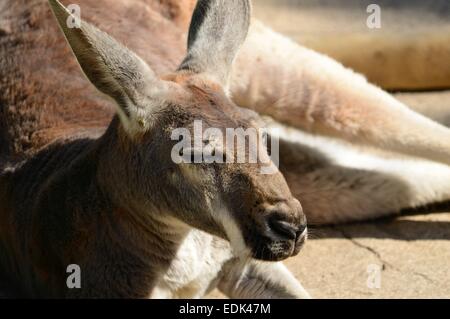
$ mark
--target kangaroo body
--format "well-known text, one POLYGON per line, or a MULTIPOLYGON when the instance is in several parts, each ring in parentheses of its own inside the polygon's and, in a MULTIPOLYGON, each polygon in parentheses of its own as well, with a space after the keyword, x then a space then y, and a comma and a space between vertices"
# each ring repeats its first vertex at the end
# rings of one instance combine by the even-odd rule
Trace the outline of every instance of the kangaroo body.
MULTIPOLYGON (((308 219, 319 224, 368 219, 398 212, 402 209, 450 199, 450 130, 412 111, 336 62, 299 46, 255 21, 252 25, 248 38, 239 52, 233 70, 218 68, 207 59, 215 53, 194 56, 212 42, 207 13, 217 4, 217 12, 235 12, 239 1, 214 1, 197 15, 206 14, 205 22, 191 25, 188 54, 186 58, 186 33, 196 1, 128 1, 86 0, 81 2, 81 18, 97 26, 134 51, 142 60, 133 58, 129 77, 112 76, 126 92, 139 92, 143 85, 126 82, 148 77, 162 91, 169 90, 171 103, 144 119, 160 118, 144 131, 135 132, 136 122, 146 126, 149 121, 134 121, 135 112, 140 116, 141 108, 133 109, 97 77, 99 72, 118 72, 113 59, 94 72, 77 47, 103 41, 128 61, 128 51, 105 40, 88 26, 78 34, 64 27, 65 11, 51 0, 61 26, 85 73, 98 89, 116 100, 119 110, 104 96, 95 91, 78 67, 46 1, 4 1, 0 6, 0 166, 0 270, 23 295, 37 297, 200 298, 216 287, 230 297, 305 298, 308 294, 279 261, 288 255, 250 256, 261 252, 256 227, 262 227, 257 212, 270 210, 261 203, 274 205, 274 198, 283 198, 283 208, 277 208, 298 228, 299 209, 280 175, 264 180, 249 173, 243 185, 251 185, 248 190, 235 179, 230 182, 238 191, 224 190, 218 200, 210 194, 224 189, 208 184, 212 177, 186 167, 177 168, 161 165, 169 160, 161 154, 170 153, 170 148, 154 139, 184 118, 195 119, 195 114, 224 127, 249 125, 257 115, 235 107, 219 89, 229 74, 231 95, 236 103, 303 131, 382 148, 398 155, 388 157, 367 151, 367 159, 361 160, 357 145, 343 145, 282 126, 281 161, 280 169, 295 197, 299 198, 308 219), (81 270, 81 289, 67 287, 67 266, 77 264, 81 270), (140 61, 160 76, 171 73, 183 61, 177 73, 163 77, 164 86, 140 61), (224 112, 217 115, 211 105, 223 107, 224 112), (199 212, 197 218, 186 212, 199 212), (247 217, 239 209, 250 212, 247 217)), ((237 41, 221 61, 232 61, 241 43, 237 41)), ((221 181, 237 174, 230 169, 216 174, 221 181)), ((225 34, 234 38, 247 32, 244 27, 225 34)), ((145 93, 130 98, 136 105, 149 95, 145 93)), ((303 237, 297 239, 289 254, 298 252, 303 237)), ((110 50, 93 48, 96 53, 110 50)))
POLYGON ((141 222, 133 219, 127 210, 105 193, 101 178, 102 173, 97 166, 102 147, 107 147, 108 132, 100 140, 85 138, 63 143, 55 143, 39 152, 17 167, 7 169, 1 176, 2 186, 0 193, 3 208, 0 217, 3 222, 0 237, 2 253, 0 257, 1 273, 8 274, 7 280, 18 296, 57 298, 65 297, 70 298, 200 298, 219 286, 223 292, 232 297, 266 297, 277 296, 281 298, 308 297, 303 289, 281 264, 265 264, 236 259, 229 242, 220 238, 189 227, 171 219, 149 218, 141 222), (271 276, 280 277, 284 280, 265 283, 266 291, 259 291, 257 282, 239 291, 235 286, 245 272, 258 274, 259 267, 273 269, 271 276), (68 289, 66 280, 70 274, 66 268, 73 264, 78 265, 82 271, 81 289, 68 289))

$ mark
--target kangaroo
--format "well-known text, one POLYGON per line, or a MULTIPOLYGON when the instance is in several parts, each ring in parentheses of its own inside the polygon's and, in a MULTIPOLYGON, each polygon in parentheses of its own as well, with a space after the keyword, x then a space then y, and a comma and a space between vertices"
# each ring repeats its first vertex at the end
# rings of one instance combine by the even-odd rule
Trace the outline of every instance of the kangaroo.
MULTIPOLYGON (((299 253, 307 237, 306 220, 319 224, 355 221, 399 213, 402 209, 450 199, 450 130, 416 113, 335 61, 300 46, 251 19, 251 2, 240 0, 158 1, 82 1, 82 18, 80 27, 68 27, 74 16, 57 0, 48 1, 84 75, 104 95, 99 95, 81 75, 58 31, 45 1, 6 1, 0 32, 2 75, 0 105, 0 163, 3 167, 0 177, 0 270, 23 295, 33 297, 200 298, 216 287, 231 298, 309 298, 308 293, 280 262, 299 253), (209 128, 256 128, 266 125, 281 129, 280 170, 267 176, 259 173, 264 163, 242 164, 175 164, 170 157, 174 142, 169 135, 174 128, 183 127, 193 131, 192 122, 199 119, 209 128), (68 265, 77 264, 82 271, 80 289, 69 289, 66 282, 68 265), (188 38, 188 53, 184 53, 184 32, 193 9, 188 38), (93 25, 98 25, 126 44, 130 50, 93 25), (376 147, 391 153, 385 154, 361 146, 376 147), (93 14, 107 7, 109 14, 93 14), (337 142, 327 137, 349 141, 354 144, 337 142)), ((228 149, 219 148, 215 151, 233 157, 228 149)))
MULTIPOLYGON (((245 39, 250 21, 250 1, 200 1, 194 12, 189 35, 188 53, 176 72, 158 78, 146 62, 112 38, 85 21, 78 27, 69 28, 67 22, 72 15, 59 1, 48 1, 86 77, 104 94, 114 100, 117 113, 104 134, 97 138, 88 136, 50 145, 17 166, 6 170, 2 176, 2 224, 1 245, 3 252, 1 260, 2 269, 19 284, 25 294, 34 297, 120 297, 124 298, 201 297, 216 283, 230 296, 245 296, 254 290, 255 296, 304 297, 307 293, 280 264, 261 264, 251 260, 279 261, 299 252, 306 239, 306 219, 298 200, 293 197, 282 174, 278 171, 272 174, 259 174, 262 163, 204 164, 196 165, 172 162, 171 153, 175 143, 171 138, 172 129, 183 127, 193 130, 192 123, 198 119, 213 128, 256 128, 258 124, 253 113, 240 110, 226 95, 229 75, 235 55, 245 39), (80 289, 69 290, 66 283, 66 267, 72 264, 78 265, 83 273, 80 289), (261 286, 251 284, 240 288, 240 277, 234 273, 247 273, 251 282, 261 277, 261 286), (272 283, 264 279, 268 274, 285 279, 272 283)), ((233 157, 229 149, 217 148, 216 152, 233 157)))

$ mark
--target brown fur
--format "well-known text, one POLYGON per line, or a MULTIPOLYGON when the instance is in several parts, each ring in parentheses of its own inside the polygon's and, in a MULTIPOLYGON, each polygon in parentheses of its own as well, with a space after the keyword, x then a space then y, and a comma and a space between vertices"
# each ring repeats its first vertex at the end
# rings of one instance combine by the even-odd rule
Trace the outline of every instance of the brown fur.
MULTIPOLYGON (((0 54, 3 58, 0 63, 0 156, 3 161, 7 157, 17 159, 29 154, 58 139, 64 139, 93 134, 97 135, 104 131, 113 114, 111 102, 102 98, 82 74, 63 37, 45 0, 31 1, 21 0, 17 1, 7 0, 0 15, 1 27, 4 33, 0 38, 0 54)), ((174 70, 185 54, 187 21, 190 16, 194 1, 109 1, 105 0, 93 1, 81 1, 82 11, 82 18, 97 25, 103 30, 109 33, 141 56, 157 73, 162 74, 174 70), (134 30, 131 37, 128 30, 134 30), (101 14, 107 8, 107 13, 101 14)))
MULTIPOLYGON (((142 298, 150 296, 173 261, 190 228, 199 229, 221 238, 231 240, 228 227, 217 219, 218 210, 226 210, 221 217, 234 219, 253 257, 265 260, 280 260, 298 252, 304 241, 305 219, 298 201, 293 198, 282 174, 259 175, 261 164, 177 165, 169 158, 175 142, 170 139, 171 129, 183 127, 190 128, 194 120, 202 120, 206 126, 222 129, 256 127, 254 113, 240 109, 226 96, 223 88, 206 74, 215 70, 191 72, 189 63, 197 63, 194 53, 185 62, 186 69, 154 80, 170 90, 153 114, 150 105, 136 105, 151 114, 152 124, 147 128, 131 134, 127 126, 113 114, 111 103, 93 90, 78 68, 50 13, 46 1, 36 1, 31 4, 13 3, 5 16, 12 16, 7 22, 11 31, 4 37, 1 55, 8 57, 2 70, 5 80, 1 107, 2 116, 0 136, 4 145, 1 156, 7 167, 0 176, 0 220, 4 222, 0 238, 0 247, 5 253, 0 258, 0 271, 7 274, 25 295, 35 297, 115 297, 142 298), (280 239, 280 233, 268 235, 266 221, 271 215, 299 229, 294 238, 280 239), (66 266, 77 263, 83 271, 82 290, 69 290, 66 285, 66 266)), ((86 0, 82 5, 82 18, 103 28, 136 52, 158 73, 166 73, 182 61, 186 38, 178 25, 184 25, 187 12, 192 9, 192 0, 175 6, 173 2, 111 2, 86 0), (108 12, 121 13, 118 26, 114 14, 100 18, 99 8, 108 8, 108 12), (149 38, 145 48, 137 39, 149 38), (134 29, 133 37, 129 37, 129 29, 134 29)), ((104 42, 112 47, 101 47, 117 60, 123 58, 124 51, 118 43, 104 42)), ((83 69, 90 79, 96 85, 97 65, 86 65, 78 59, 83 69)), ((221 52, 226 61, 232 61, 236 53, 233 48, 230 53, 221 52)), ((125 64, 103 72, 127 72, 125 64)), ((232 64, 222 66, 220 76, 227 74, 232 64)), ((243 17, 242 27, 248 26, 246 12, 239 12, 243 17)), ((239 44, 231 37, 230 44, 237 50, 239 44)), ((93 55, 88 64, 95 64, 99 57, 93 55)), ((240 31, 232 28, 231 34, 240 31)), ((109 87, 102 90, 107 95, 109 87)))

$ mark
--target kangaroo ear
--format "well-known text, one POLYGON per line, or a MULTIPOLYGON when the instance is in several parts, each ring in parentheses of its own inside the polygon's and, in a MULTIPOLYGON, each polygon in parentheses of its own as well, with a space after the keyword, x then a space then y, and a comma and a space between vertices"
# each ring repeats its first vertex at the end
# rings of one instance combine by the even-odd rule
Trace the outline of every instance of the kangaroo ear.
POLYGON ((227 88, 232 65, 240 47, 246 39, 250 23, 251 13, 251 5, 250 0, 199 0, 193 14, 188 39, 188 53, 186 57, 179 68, 179 70, 190 70, 197 73, 206 73, 216 78, 223 86, 227 88))
POLYGON ((164 96, 167 89, 163 81, 157 79, 154 73, 146 63, 135 54, 120 44, 110 36, 82 20, 78 26, 69 27, 68 23, 69 19, 76 19, 58 0, 48 0, 53 12, 84 73, 99 91, 113 98, 117 104, 117 111, 126 129, 130 131, 143 128, 148 125, 153 109, 164 96))

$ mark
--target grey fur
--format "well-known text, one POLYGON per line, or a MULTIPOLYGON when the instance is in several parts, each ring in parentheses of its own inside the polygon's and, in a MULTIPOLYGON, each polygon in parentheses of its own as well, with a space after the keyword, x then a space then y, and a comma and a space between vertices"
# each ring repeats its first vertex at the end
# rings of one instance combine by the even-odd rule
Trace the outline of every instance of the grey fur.
POLYGON ((81 21, 81 27, 69 27, 66 22, 72 14, 56 0, 49 0, 53 12, 74 54, 86 76, 99 91, 113 98, 119 107, 118 113, 125 125, 130 126, 130 120, 142 109, 146 107, 145 103, 148 98, 157 99, 158 95, 158 90, 163 91, 162 82, 156 78, 154 73, 146 63, 136 55, 107 34, 85 21, 81 21))
POLYGON ((251 4, 249 0, 199 0, 194 12, 189 33, 188 46, 188 54, 179 69, 182 70, 189 70, 199 73, 206 73, 212 75, 225 87, 228 85, 228 80, 231 70, 233 61, 246 38, 250 24, 251 10, 251 4))

